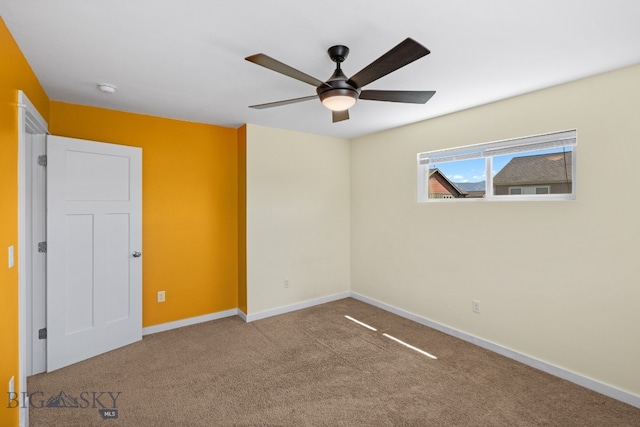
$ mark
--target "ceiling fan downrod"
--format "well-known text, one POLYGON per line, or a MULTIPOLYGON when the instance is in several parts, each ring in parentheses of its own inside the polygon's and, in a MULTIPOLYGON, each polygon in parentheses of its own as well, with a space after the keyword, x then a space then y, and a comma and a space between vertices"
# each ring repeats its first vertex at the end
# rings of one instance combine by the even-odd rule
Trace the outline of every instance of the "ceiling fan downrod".
POLYGON ((329 48, 328 53, 331 60, 336 63, 336 69, 325 85, 317 87, 316 91, 324 106, 333 111, 345 111, 352 107, 356 102, 360 94, 360 90, 347 83, 347 78, 341 69, 341 64, 347 57, 349 53, 349 48, 342 45, 337 45, 329 48))

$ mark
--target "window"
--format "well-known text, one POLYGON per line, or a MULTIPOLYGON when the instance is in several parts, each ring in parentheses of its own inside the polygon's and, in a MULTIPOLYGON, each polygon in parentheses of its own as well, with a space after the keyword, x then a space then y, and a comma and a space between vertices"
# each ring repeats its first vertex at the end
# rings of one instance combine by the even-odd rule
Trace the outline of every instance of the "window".
POLYGON ((509 195, 534 194, 550 194, 550 186, 526 186, 524 187, 509 187, 509 195))
POLYGON ((564 200, 575 199, 575 163, 576 131, 572 130, 516 139, 427 152, 418 154, 418 202, 458 199, 520 200, 564 200))

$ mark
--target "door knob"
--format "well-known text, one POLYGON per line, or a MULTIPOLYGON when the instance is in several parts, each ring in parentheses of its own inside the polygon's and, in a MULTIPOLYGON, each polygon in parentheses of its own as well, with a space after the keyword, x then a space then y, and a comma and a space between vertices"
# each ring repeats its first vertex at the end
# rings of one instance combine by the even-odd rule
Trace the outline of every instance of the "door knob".
POLYGON ((140 251, 137 251, 133 252, 132 256, 136 258, 141 257, 141 255, 142 255, 140 251))

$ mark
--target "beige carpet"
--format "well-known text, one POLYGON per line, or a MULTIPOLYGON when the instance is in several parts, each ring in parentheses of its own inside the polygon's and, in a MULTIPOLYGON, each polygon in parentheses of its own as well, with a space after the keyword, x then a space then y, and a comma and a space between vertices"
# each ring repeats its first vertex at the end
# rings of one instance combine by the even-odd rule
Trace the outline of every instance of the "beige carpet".
POLYGON ((31 426, 460 426, 640 426, 640 410, 353 299, 346 299, 247 324, 237 316, 147 336, 140 342, 51 373, 29 377, 28 388, 36 405, 50 403, 59 407, 30 408, 31 426), (436 356, 437 361, 385 337, 384 332, 436 356), (379 329, 374 331, 346 319, 345 314, 379 329))

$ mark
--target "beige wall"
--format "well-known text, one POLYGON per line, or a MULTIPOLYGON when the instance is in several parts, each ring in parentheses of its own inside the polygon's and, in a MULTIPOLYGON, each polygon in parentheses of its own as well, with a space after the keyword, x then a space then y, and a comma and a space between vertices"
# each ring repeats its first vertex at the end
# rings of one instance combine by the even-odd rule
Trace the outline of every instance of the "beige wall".
POLYGON ((350 201, 349 168, 349 140, 320 136, 251 125, 246 126, 246 185, 247 299, 249 315, 335 294, 349 291, 350 269, 349 209, 350 201), (284 289, 284 278, 289 278, 290 288, 284 289))
POLYGON ((640 201, 637 196, 640 146, 640 65, 355 140, 351 148, 351 290, 413 313, 640 396, 640 249, 640 201), (577 200, 560 202, 463 202, 420 204, 416 202, 416 154, 420 152, 576 128, 578 132, 577 163, 577 200), (481 301, 481 314, 472 313, 471 299, 481 301))

